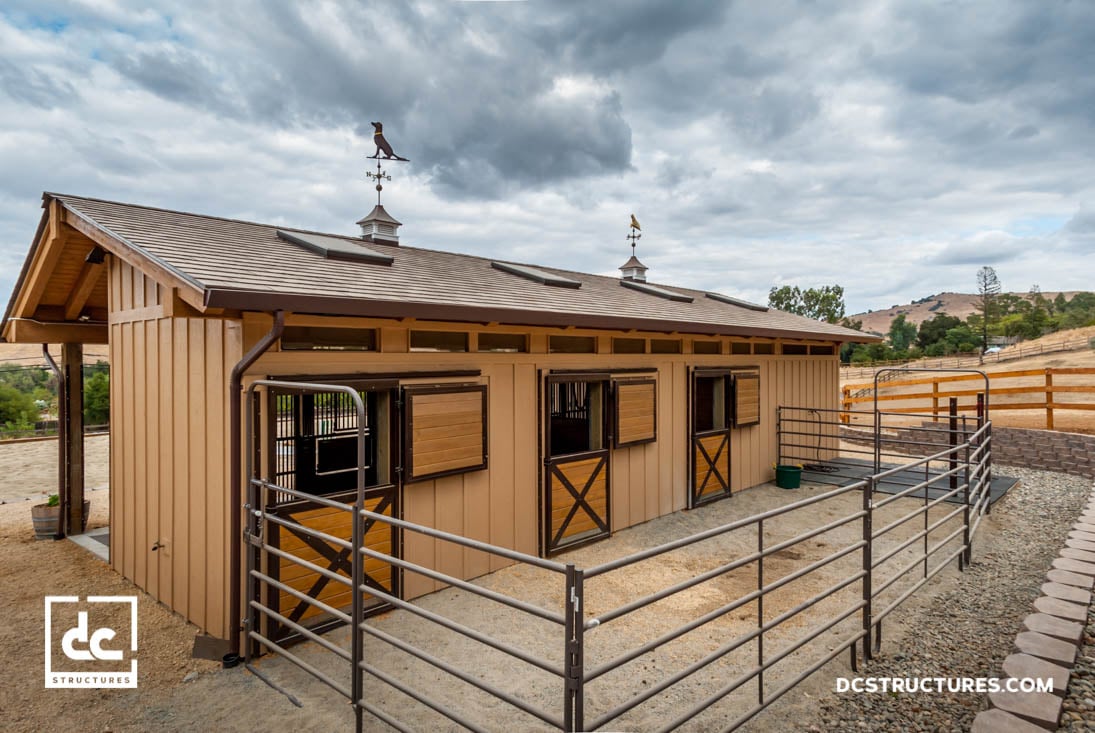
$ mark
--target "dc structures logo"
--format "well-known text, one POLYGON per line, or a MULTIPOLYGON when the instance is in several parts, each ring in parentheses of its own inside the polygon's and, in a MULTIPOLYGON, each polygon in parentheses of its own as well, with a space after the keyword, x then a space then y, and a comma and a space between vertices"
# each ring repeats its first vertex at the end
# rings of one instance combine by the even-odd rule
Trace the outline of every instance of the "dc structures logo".
POLYGON ((137 688, 137 596, 88 596, 83 602, 78 596, 46 596, 45 601, 45 688, 137 688))

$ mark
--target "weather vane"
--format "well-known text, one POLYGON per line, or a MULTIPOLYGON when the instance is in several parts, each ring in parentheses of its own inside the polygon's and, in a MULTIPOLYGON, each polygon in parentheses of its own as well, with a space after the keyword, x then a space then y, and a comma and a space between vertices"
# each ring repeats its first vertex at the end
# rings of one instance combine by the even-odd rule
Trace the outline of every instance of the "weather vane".
POLYGON ((380 205, 380 196, 383 189, 381 181, 392 181, 391 176, 381 169, 381 160, 387 160, 409 162, 407 158, 396 155, 392 148, 383 135, 383 126, 381 122, 370 122, 374 128, 374 142, 377 146, 374 155, 366 158, 377 160, 377 166, 376 173, 370 172, 365 173, 368 179, 376 181, 376 188, 378 199, 378 205, 380 205))
POLYGON ((641 237, 641 227, 634 214, 631 214, 630 232, 625 238, 631 241, 632 255, 634 256, 637 242, 641 237))

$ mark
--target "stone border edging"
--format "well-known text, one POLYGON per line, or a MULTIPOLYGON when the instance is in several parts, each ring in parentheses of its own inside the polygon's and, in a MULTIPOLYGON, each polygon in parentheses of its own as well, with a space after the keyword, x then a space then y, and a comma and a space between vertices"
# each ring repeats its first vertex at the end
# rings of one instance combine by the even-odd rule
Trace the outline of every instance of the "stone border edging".
POLYGON ((1046 581, 1041 587, 1042 594, 1033 604, 1035 611, 1023 620, 1023 630, 1015 636, 1015 651, 1003 662, 1003 675, 1007 678, 1053 678, 1053 692, 993 692, 988 695, 992 708, 976 715, 971 729, 972 733, 1032 733, 1058 729, 1070 675, 1081 647, 1095 580, 1095 556, 1088 545, 1095 542, 1095 490, 1085 508, 1072 527, 1065 544, 1046 575, 1046 581))

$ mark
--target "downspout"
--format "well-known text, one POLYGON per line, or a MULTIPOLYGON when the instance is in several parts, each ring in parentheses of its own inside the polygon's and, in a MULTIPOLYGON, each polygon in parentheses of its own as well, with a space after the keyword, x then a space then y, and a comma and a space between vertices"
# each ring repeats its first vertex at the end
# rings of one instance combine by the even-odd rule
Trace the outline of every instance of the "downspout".
POLYGON ((58 478, 59 518, 57 532, 54 539, 62 539, 66 536, 65 527, 67 520, 67 475, 68 471, 67 460, 67 399, 64 373, 49 353, 49 344, 42 344, 43 354, 57 381, 58 407, 58 478))
POLYGON ((230 619, 229 640, 232 654, 240 652, 241 600, 241 575, 240 568, 242 533, 241 527, 243 486, 241 480, 242 451, 241 416, 242 379, 244 372, 268 350, 282 335, 285 323, 285 315, 283 309, 274 312, 274 322, 271 329, 241 360, 231 371, 229 391, 230 405, 230 484, 231 488, 230 535, 230 600, 229 605, 230 619))

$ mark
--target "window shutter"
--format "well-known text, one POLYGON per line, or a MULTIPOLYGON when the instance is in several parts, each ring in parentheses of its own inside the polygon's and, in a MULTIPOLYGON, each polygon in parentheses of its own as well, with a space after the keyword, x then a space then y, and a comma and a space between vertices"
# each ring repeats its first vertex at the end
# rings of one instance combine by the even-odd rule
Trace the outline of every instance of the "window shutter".
POLYGON ((756 425, 761 422, 760 413, 760 405, 759 374, 736 374, 734 378, 734 427, 740 427, 756 425))
POLYGON ((423 388, 408 388, 404 390, 404 454, 405 481, 410 482, 484 469, 487 465, 487 387, 480 385, 454 385, 450 386, 423 388))
POLYGON ((615 447, 623 447, 656 441, 656 380, 651 379, 616 381, 615 422, 615 447))

